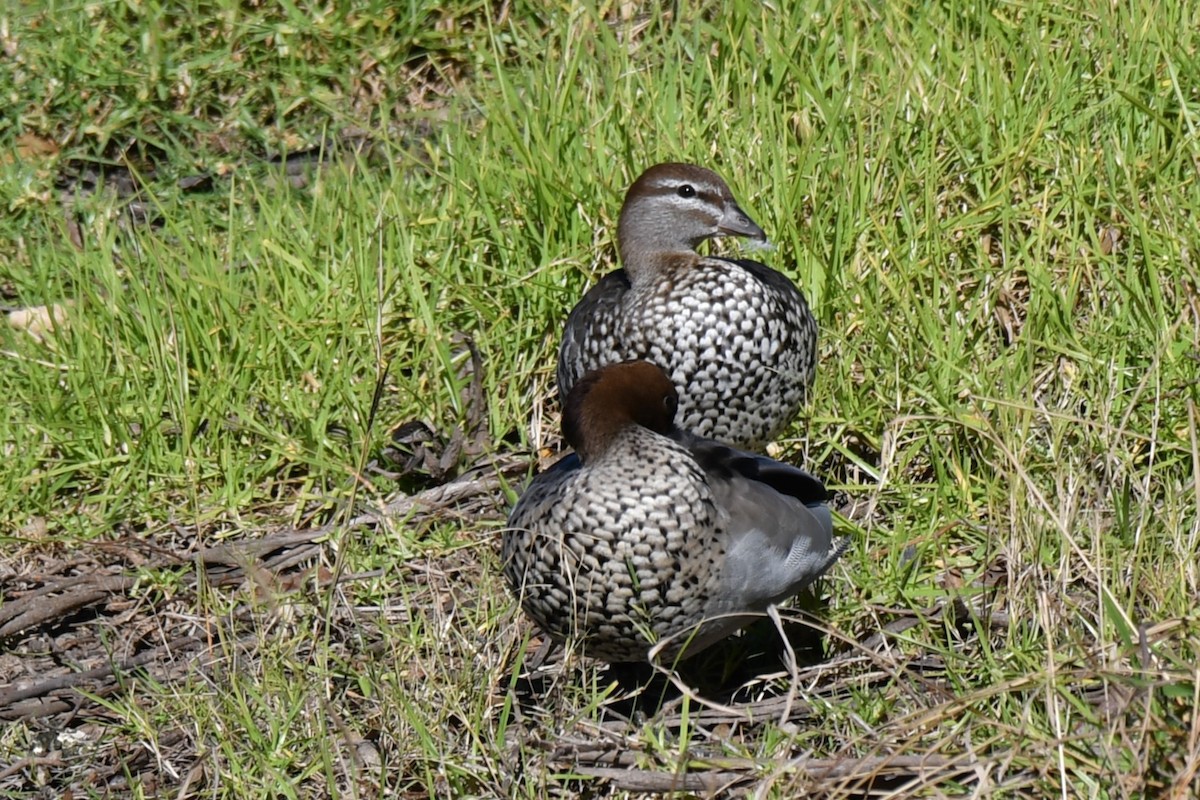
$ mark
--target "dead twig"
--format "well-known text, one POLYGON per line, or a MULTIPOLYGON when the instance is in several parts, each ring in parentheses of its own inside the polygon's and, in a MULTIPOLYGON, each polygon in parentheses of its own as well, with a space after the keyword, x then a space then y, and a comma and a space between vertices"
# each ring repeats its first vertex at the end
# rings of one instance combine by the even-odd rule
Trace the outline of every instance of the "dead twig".
POLYGON ((28 592, 16 599, 5 602, 0 608, 0 640, 19 635, 23 632, 62 618, 111 595, 127 592, 137 581, 137 577, 113 575, 101 576, 89 575, 53 582, 28 592))
POLYGON ((711 771, 675 773, 659 772, 650 770, 606 767, 580 767, 575 770, 581 774, 606 780, 615 788, 627 791, 650 792, 702 792, 712 796, 722 796, 737 784, 746 782, 751 777, 743 773, 711 771))
POLYGON ((118 664, 114 663, 81 672, 53 676, 23 687, 6 687, 0 690, 0 718, 10 719, 9 710, 11 706, 21 701, 44 696, 65 689, 75 689, 87 683, 101 681, 115 676, 119 673, 131 672, 142 666, 170 653, 176 657, 179 650, 190 650, 204 643, 201 638, 194 636, 185 636, 169 643, 144 652, 118 664))
POLYGON ((920 755, 876 755, 859 757, 815 758, 804 756, 791 759, 783 765, 760 763, 750 759, 717 758, 707 761, 713 768, 679 772, 650 769, 636 766, 647 758, 645 752, 618 750, 597 741, 592 747, 576 743, 554 748, 551 760, 577 773, 603 779, 620 790, 653 792, 690 791, 721 795, 739 784, 748 784, 762 779, 761 771, 769 767, 775 768, 770 779, 777 779, 781 773, 800 773, 822 783, 837 781, 846 784, 863 783, 881 780, 914 780, 925 784, 974 770, 978 765, 974 759, 965 756, 947 757, 932 754, 920 755))

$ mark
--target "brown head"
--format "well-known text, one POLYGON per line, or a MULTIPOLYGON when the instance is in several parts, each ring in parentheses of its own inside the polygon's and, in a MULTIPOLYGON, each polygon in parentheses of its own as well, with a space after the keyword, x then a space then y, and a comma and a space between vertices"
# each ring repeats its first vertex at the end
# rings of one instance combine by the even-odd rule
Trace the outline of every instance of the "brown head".
POLYGON ((622 263, 632 282, 637 283, 639 278, 673 257, 694 257, 698 245, 706 239, 724 236, 741 236, 766 241, 766 234, 738 205, 726 183, 716 173, 702 167, 680 163, 664 163, 650 167, 628 189, 620 214, 617 236, 622 263))
POLYGON ((603 367, 588 373, 571 389, 566 401, 562 423, 564 436, 583 462, 602 454, 622 430, 632 425, 642 426, 660 434, 671 432, 678 403, 678 395, 672 382, 658 366, 646 361, 628 361, 603 367))

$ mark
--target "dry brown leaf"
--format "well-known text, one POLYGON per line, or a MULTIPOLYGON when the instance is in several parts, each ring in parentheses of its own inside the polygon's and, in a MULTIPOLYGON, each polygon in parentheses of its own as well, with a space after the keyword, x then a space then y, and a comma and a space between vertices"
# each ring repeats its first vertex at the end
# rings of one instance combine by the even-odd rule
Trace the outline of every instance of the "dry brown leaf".
POLYGON ((16 330, 23 331, 41 343, 58 327, 63 326, 68 322, 68 310, 73 304, 72 300, 60 303, 22 308, 10 312, 5 316, 9 326, 16 330))

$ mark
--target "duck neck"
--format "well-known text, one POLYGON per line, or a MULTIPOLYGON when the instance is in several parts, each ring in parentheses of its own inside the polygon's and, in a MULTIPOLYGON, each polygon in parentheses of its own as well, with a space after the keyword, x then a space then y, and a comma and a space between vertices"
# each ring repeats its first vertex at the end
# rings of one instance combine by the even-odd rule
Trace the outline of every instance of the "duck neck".
MULTIPOLYGON (((579 454, 583 462, 593 469, 611 471, 618 476, 626 475, 632 463, 644 464, 661 461, 662 440, 672 438, 667 435, 657 433, 641 426, 633 424, 611 432, 600 448, 579 454)), ((594 448, 600 442, 589 442, 594 448)))
POLYGON ((624 209, 618 222, 617 239, 620 259, 632 285, 637 286, 652 284, 674 271, 694 264, 700 258, 696 249, 705 237, 691 237, 659 220, 654 224, 649 224, 639 215, 624 209))
POLYGON ((621 261, 632 287, 636 290, 659 285, 671 279, 675 275, 696 265, 701 259, 695 251, 684 248, 669 250, 659 248, 642 250, 625 248, 621 249, 621 261))

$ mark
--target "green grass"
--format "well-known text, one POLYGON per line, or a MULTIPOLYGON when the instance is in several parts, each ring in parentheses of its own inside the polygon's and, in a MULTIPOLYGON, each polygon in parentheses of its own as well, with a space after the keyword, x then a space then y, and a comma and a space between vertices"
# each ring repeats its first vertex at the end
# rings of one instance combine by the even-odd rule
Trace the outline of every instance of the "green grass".
MULTIPOLYGON (((778 247, 764 257, 802 285, 823 327, 816 395, 781 447, 844 493, 852 548, 822 587, 831 652, 907 618, 886 649, 826 675, 805 670, 806 719, 729 727, 652 718, 607 746, 654 772, 730 769, 771 797, 792 797, 811 784, 788 760, 906 754, 977 758, 983 768, 906 791, 925 795, 1183 797, 1196 787, 1200 567, 1200 13, 1185 3, 1048 4, 710 4, 643 16, 609 6, 374 3, 359 7, 219 2, 50 4, 0 12, 0 92, 14 112, 0 122, 0 285, 10 308, 69 302, 67 323, 43 338, 0 329, 0 443, 0 565, 7 581, 32 580, 29 565, 132 539, 190 556, 197 547, 336 520, 413 487, 361 468, 381 454, 393 426, 419 418, 446 434, 469 419, 459 333, 481 348, 490 455, 509 456, 557 443, 552 364, 562 319, 587 286, 616 264, 612 238, 623 189, 649 163, 681 158, 717 168, 778 247), (83 163, 155 168, 146 198, 161 224, 128 227, 111 193, 80 198, 67 216, 53 180, 63 167, 83 163), (349 131, 367 131, 374 149, 314 172, 294 189, 264 157, 315 145, 349 131), (961 599, 974 614, 1005 616, 992 628, 930 612, 961 599), (220 174, 211 193, 182 192, 172 179, 204 170, 220 174), (69 243, 64 216, 80 225, 83 249, 69 243)), ((206 796, 552 796, 595 783, 550 749, 562 737, 597 742, 595 722, 622 691, 597 664, 569 661, 527 700, 517 672, 535 644, 498 578, 497 535, 516 486, 460 511, 416 511, 373 529, 334 527, 321 569, 287 582, 261 575, 239 587, 179 582, 186 569, 152 571, 130 595, 138 605, 192 620, 216 666, 135 681, 84 716, 93 748, 155 752, 112 790, 142 797, 190 788, 206 796), (347 580, 329 585, 335 558, 347 580)), ((11 796, 84 788, 81 767, 93 749, 3 786, 11 796)), ((6 763, 26 755, 42 724, 33 719, 0 734, 6 763)), ((841 797, 854 787, 828 778, 822 789, 841 797)))

